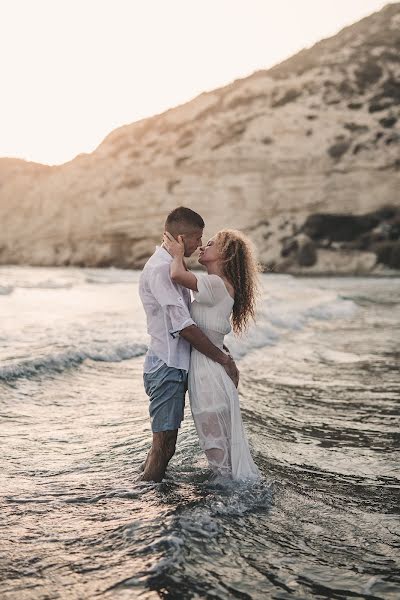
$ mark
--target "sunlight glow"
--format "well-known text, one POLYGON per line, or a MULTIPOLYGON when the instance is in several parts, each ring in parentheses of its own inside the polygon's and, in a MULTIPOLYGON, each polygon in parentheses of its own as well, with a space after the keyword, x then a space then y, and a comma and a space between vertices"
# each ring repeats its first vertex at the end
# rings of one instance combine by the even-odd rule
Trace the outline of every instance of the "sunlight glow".
POLYGON ((381 0, 153 0, 0 0, 0 61, 2 82, 0 120, 0 156, 13 156, 50 164, 62 163, 83 152, 91 152, 114 128, 160 112, 189 100, 200 93, 229 83, 235 79, 249 75, 256 70, 267 68, 325 37, 383 7, 388 2, 381 0))

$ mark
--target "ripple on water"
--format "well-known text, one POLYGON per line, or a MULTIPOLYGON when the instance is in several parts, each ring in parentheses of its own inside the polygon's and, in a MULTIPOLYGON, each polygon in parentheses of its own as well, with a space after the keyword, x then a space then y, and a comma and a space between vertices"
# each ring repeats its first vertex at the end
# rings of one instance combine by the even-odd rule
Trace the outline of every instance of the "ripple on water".
MULTIPOLYGON (((68 589, 76 598, 104 597, 239 598, 373 598, 397 600, 400 592, 398 547, 399 465, 398 441, 399 357, 395 336, 384 332, 390 322, 395 333, 396 307, 367 302, 346 322, 334 297, 328 311, 339 310, 335 320, 308 324, 304 307, 311 292, 296 281, 291 288, 304 304, 301 315, 297 319, 295 301, 285 305, 288 327, 277 305, 269 304, 274 310, 275 325, 263 320, 263 330, 275 344, 244 354, 240 364, 242 412, 256 462, 264 474, 264 480, 250 486, 211 481, 188 411, 179 436, 178 448, 163 484, 137 482, 139 467, 149 447, 148 401, 142 387, 142 357, 116 362, 97 362, 87 358, 74 368, 0 384, 1 414, 0 434, 5 442, 0 464, 7 477, 3 486, 0 579, 0 593, 9 598, 62 597, 68 589)), ((104 292, 101 272, 93 288, 104 292)), ((113 306, 107 305, 104 320, 116 313, 113 306)), ((278 289, 281 305, 285 292, 278 289)))

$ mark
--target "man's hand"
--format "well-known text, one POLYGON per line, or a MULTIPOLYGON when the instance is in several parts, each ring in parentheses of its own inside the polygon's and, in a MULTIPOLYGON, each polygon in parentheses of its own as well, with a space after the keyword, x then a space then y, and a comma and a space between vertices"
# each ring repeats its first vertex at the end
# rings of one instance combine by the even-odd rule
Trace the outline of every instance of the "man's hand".
POLYGON ((234 361, 231 356, 215 346, 205 334, 195 325, 191 325, 181 330, 180 336, 187 340, 194 348, 206 356, 222 365, 225 369, 228 375, 232 380, 237 388, 238 387, 239 379, 239 372, 234 361))
POLYGON ((224 367, 228 375, 232 380, 234 383, 236 388, 238 387, 239 381, 239 371, 237 368, 236 364, 233 359, 229 356, 227 356, 227 360, 225 364, 223 364, 224 367))

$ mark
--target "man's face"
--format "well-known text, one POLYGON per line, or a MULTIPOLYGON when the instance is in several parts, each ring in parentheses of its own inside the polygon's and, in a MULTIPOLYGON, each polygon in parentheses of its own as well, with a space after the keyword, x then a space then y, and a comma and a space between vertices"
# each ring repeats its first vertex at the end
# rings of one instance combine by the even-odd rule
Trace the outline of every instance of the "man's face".
POLYGON ((185 250, 184 255, 186 257, 190 257, 196 250, 196 249, 202 245, 202 241, 203 229, 199 228, 194 228, 196 229, 191 230, 186 233, 183 233, 182 236, 184 243, 185 250))

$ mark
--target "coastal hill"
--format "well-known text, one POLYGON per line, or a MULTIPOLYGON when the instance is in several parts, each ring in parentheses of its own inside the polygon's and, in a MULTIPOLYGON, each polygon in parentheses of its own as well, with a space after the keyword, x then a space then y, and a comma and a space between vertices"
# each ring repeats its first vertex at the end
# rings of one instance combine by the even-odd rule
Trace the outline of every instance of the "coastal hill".
POLYGON ((260 71, 163 113, 117 129, 110 133, 92 154, 82 154, 64 165, 51 167, 10 158, 0 159, 0 264, 110 266, 140 268, 160 241, 166 214, 177 205, 189 206, 201 214, 206 222, 206 237, 225 227, 241 229, 255 241, 262 264, 278 272, 315 273, 379 273, 400 267, 400 3, 393 4, 268 70, 260 71))

